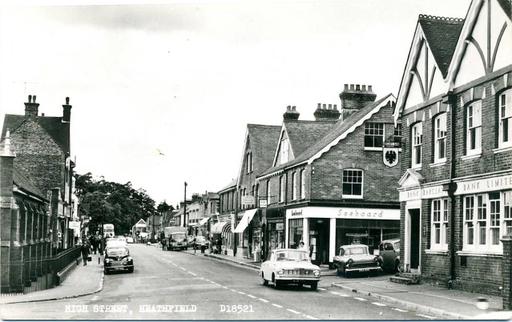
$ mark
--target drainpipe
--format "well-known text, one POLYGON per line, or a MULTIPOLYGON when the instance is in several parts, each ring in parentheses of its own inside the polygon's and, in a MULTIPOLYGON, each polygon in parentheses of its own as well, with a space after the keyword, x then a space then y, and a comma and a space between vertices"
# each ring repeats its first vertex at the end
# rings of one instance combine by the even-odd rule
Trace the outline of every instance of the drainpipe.
POLYGON ((457 117, 456 104, 456 98, 452 91, 449 91, 445 97, 443 97, 443 103, 448 104, 451 114, 451 122, 450 141, 451 145, 450 150, 450 158, 449 181, 447 184, 443 185, 443 190, 448 192, 448 194, 450 201, 450 213, 449 226, 450 230, 449 243, 450 271, 450 278, 448 282, 448 288, 451 289, 456 278, 455 262, 456 258, 455 235, 455 224, 456 226, 455 217, 456 213, 455 208, 456 199, 455 195, 456 187, 456 183, 452 181, 455 176, 456 146, 456 137, 455 133, 457 117))

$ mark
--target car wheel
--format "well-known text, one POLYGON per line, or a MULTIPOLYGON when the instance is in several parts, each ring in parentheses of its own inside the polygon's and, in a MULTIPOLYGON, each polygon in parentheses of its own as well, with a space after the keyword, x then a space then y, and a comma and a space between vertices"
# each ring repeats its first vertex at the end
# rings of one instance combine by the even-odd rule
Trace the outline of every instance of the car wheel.
POLYGON ((314 281, 316 282, 312 282, 311 285, 311 289, 313 290, 317 290, 318 286, 318 281, 314 281))
POLYGON ((303 283, 298 283, 298 287, 301 288, 303 287, 303 283))
POLYGON ((128 272, 131 273, 135 272, 134 271, 134 268, 132 267, 130 268, 128 268, 128 272))
POLYGON ((396 273, 399 273, 400 271, 400 262, 397 260, 395 263, 394 267, 394 271, 392 272, 396 273))
POLYGON ((268 281, 264 278, 264 274, 263 271, 261 275, 262 279, 262 283, 265 287, 266 286, 268 285, 268 281))

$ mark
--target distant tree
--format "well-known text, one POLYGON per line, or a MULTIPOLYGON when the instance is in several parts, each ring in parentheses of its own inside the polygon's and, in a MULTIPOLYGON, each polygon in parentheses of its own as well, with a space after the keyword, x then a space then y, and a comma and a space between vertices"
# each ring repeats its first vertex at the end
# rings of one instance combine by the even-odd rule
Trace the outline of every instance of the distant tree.
POLYGON ((162 201, 157 207, 157 212, 161 214, 175 210, 173 206, 166 203, 166 201, 162 201))

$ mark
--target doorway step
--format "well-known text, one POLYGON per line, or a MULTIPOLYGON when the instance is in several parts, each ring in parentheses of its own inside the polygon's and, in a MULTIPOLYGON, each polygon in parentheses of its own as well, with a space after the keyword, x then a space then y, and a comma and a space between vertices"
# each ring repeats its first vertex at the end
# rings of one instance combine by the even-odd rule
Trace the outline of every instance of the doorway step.
POLYGON ((420 284, 421 279, 421 275, 416 273, 408 273, 402 272, 394 276, 390 277, 390 281, 396 283, 409 285, 412 284, 420 284))

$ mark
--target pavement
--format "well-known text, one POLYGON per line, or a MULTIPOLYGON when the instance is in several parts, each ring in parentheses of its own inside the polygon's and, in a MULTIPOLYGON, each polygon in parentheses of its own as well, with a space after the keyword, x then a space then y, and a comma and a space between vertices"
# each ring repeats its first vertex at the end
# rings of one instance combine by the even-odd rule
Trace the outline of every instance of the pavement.
POLYGON ((81 258, 77 265, 68 275, 61 285, 49 289, 23 294, 19 293, 11 295, 9 294, 0 294, 0 304, 7 304, 33 302, 47 301, 78 297, 92 294, 101 291, 103 286, 103 264, 102 260, 98 254, 92 254, 92 261, 88 262, 84 267, 81 258), (100 261, 98 265, 98 258, 100 258, 100 261))
MULTIPOLYGON (((482 314, 497 312, 502 310, 502 298, 498 296, 492 296, 484 294, 474 293, 457 290, 451 290, 426 284, 409 285, 394 283, 389 280, 389 276, 382 276, 372 277, 362 279, 358 278, 337 278, 336 282, 332 282, 332 286, 352 292, 371 297, 390 304, 398 305, 407 309, 426 314, 449 319, 472 319, 482 314), (478 309, 476 305, 479 299, 483 299, 487 300, 489 304, 489 308, 485 310, 478 309)), ((235 258, 231 256, 216 254, 210 254, 208 250, 203 254, 199 251, 188 250, 184 252, 194 255, 202 255, 222 260, 238 265, 258 270, 262 263, 243 258, 235 258)), ((336 271, 322 266, 322 276, 336 276, 336 271)))

